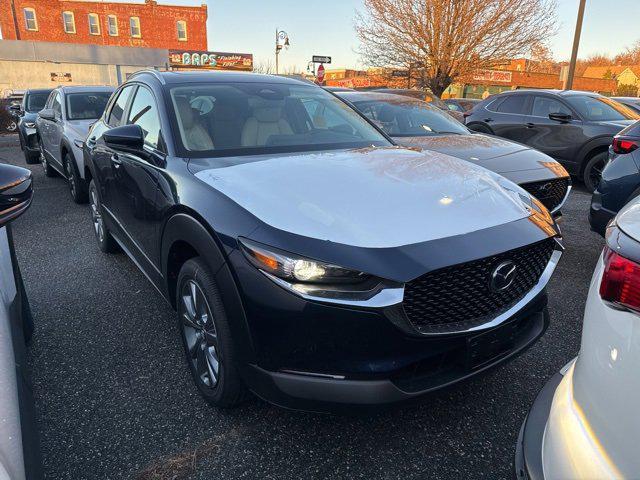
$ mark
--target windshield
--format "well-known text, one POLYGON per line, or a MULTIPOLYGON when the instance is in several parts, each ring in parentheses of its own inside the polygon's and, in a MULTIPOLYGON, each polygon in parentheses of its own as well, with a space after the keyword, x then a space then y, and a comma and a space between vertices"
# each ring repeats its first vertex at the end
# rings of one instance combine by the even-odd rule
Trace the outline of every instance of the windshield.
POLYGON ((640 120, 640 115, 632 109, 616 101, 606 97, 596 97, 584 95, 571 95, 564 98, 585 120, 595 121, 640 120))
POLYGON ((291 152, 390 145, 387 139, 348 106, 321 88, 309 85, 292 85, 272 83, 238 83, 234 84, 217 83, 176 87, 169 89, 179 134, 176 140, 190 156, 225 156, 283 152, 291 152))
POLYGON ((376 122, 388 135, 397 137, 408 136, 429 136, 448 133, 459 134, 465 134, 469 133, 466 127, 444 112, 424 102, 407 98, 398 98, 400 99, 353 101, 354 105, 365 115, 376 122))
POLYGON ((67 95, 67 120, 88 120, 100 118, 112 93, 110 92, 83 92, 81 93, 72 93, 67 95))
POLYGON ((26 109, 27 112, 38 112, 44 108, 47 100, 49 96, 50 92, 44 93, 32 93, 27 96, 27 100, 26 109))

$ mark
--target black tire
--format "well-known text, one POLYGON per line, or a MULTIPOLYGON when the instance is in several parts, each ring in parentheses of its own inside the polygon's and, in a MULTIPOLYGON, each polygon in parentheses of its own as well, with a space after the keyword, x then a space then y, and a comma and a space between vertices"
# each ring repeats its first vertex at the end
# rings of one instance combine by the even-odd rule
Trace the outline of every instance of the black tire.
POLYGON ((55 170, 49 163, 44 152, 42 145, 40 145, 40 157, 39 159, 43 167, 44 171, 46 177, 55 177, 57 172, 55 170))
POLYGON ((488 127, 482 124, 478 123, 474 123, 466 126, 471 130, 475 132, 487 134, 493 134, 492 130, 488 127))
POLYGON ((40 163, 40 155, 37 153, 33 154, 35 153, 30 152, 25 148, 23 151, 25 159, 26 164, 27 164, 31 165, 40 163))
POLYGON ((199 256, 187 261, 180 270, 177 283, 176 298, 178 324, 182 338, 188 365, 197 388, 206 401, 214 406, 222 408, 231 408, 240 404, 246 396, 246 389, 239 373, 237 354, 217 285, 208 266, 199 256))
POLYGON ((608 160, 608 152, 602 152, 591 157, 585 166, 583 173, 583 181, 585 186, 589 193, 593 193, 596 189, 600 181, 603 170, 608 160))
POLYGON ((89 186, 89 191, 90 211, 92 218, 92 222, 94 229, 94 233, 100 250, 105 253, 114 253, 119 251, 119 246, 109 231, 104 222, 103 210, 101 205, 99 193, 94 181, 92 180, 89 186))
POLYGON ((63 160, 64 168, 71 195, 75 203, 82 204, 88 202, 88 190, 85 181, 80 176, 75 162, 68 153, 66 153, 63 160))

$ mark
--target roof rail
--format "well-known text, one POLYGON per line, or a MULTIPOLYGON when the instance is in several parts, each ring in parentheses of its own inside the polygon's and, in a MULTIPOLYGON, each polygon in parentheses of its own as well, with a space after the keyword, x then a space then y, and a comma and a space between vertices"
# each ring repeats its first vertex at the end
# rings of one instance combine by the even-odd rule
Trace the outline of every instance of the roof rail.
POLYGON ((162 85, 166 85, 165 79, 161 76, 159 71, 155 69, 149 68, 144 68, 146 69, 139 70, 130 75, 129 79, 134 78, 135 76, 143 74, 148 73, 154 76, 162 85))

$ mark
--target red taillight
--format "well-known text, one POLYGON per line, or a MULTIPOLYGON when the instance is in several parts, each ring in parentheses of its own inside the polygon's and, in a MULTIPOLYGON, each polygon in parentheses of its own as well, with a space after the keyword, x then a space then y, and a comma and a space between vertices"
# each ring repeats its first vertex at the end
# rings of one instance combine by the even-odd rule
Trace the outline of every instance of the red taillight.
POLYGON ((635 150, 639 147, 639 142, 632 140, 619 138, 615 137, 612 144, 614 153, 619 154, 626 154, 630 153, 635 150))
POLYGON ((600 286, 599 292, 602 299, 628 308, 640 312, 640 264, 634 262, 626 258, 619 255, 609 248, 605 246, 604 259, 604 270, 600 286))

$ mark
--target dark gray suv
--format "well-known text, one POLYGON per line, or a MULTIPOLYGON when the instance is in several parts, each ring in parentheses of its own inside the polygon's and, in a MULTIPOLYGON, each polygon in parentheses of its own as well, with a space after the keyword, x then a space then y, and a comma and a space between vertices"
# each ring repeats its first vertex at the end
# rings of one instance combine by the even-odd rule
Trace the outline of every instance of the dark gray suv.
POLYGON ((589 191, 595 190, 608 157, 608 150, 614 136, 624 128, 640 119, 640 114, 613 100, 595 93, 576 91, 542 90, 519 90, 504 93, 490 97, 477 105, 466 119, 466 125, 472 130, 496 135, 525 144, 537 149, 559 161, 572 175, 582 179, 589 191))

